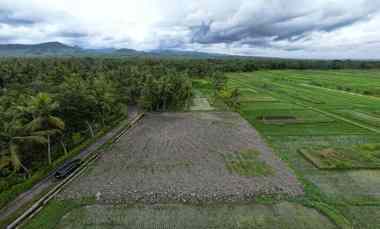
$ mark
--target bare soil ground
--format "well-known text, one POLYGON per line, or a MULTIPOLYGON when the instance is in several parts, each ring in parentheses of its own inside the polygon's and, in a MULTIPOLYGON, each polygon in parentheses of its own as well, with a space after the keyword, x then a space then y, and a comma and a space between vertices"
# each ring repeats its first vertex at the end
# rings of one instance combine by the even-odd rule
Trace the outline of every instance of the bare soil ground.
POLYGON ((212 201, 229 202, 249 200, 260 195, 282 194, 292 196, 303 195, 303 190, 296 178, 283 162, 278 159, 255 130, 238 114, 230 112, 197 112, 193 113, 173 113, 149 114, 116 143, 109 151, 104 153, 102 157, 89 171, 87 175, 81 177, 69 186, 59 197, 64 199, 88 197, 97 197, 98 202, 109 203, 145 203, 190 202, 195 203, 212 201), (247 177, 229 172, 224 161, 225 155, 232 154, 247 149, 254 149, 260 152, 258 159, 264 162, 274 170, 273 175, 263 176, 247 177))

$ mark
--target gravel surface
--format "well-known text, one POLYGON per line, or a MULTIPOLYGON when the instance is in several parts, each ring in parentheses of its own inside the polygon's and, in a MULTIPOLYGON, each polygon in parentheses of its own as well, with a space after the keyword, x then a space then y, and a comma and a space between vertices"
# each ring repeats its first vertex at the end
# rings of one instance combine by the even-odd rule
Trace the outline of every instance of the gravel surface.
POLYGON ((229 202, 249 200, 259 195, 280 194, 294 196, 303 194, 302 187, 295 177, 282 161, 278 159, 257 132, 238 114, 230 112, 195 112, 193 113, 154 113, 148 114, 107 152, 106 151, 85 176, 80 177, 62 192, 59 197, 65 199, 87 197, 96 197, 99 202, 108 203, 147 203, 184 202, 198 203, 202 202, 229 202), (224 155, 240 151, 245 149, 256 149, 261 152, 259 158, 273 168, 275 174, 270 176, 244 177, 229 172, 225 166, 224 155))

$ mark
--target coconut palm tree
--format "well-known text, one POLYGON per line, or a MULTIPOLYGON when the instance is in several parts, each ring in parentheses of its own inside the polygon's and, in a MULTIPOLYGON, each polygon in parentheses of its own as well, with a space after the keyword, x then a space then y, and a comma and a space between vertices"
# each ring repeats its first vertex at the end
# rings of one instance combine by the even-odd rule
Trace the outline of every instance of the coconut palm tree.
POLYGON ((26 166, 22 162, 22 156, 20 151, 20 147, 26 144, 30 145, 43 144, 47 143, 45 138, 40 136, 32 136, 27 134, 24 127, 22 125, 21 121, 15 116, 12 118, 2 123, 0 130, 0 140, 2 144, 2 150, 0 153, 0 169, 1 169, 10 165, 16 173, 18 171, 22 168, 29 175, 30 175, 29 171, 26 166))
POLYGON ((52 115, 52 112, 58 108, 59 104, 53 101, 50 95, 46 93, 40 93, 35 96, 31 98, 30 102, 28 103, 27 110, 33 115, 33 120, 25 126, 26 131, 32 136, 39 137, 45 137, 47 142, 48 150, 48 161, 50 165, 52 163, 51 150, 51 138, 58 135, 62 135, 65 125, 64 121, 61 119, 52 115))

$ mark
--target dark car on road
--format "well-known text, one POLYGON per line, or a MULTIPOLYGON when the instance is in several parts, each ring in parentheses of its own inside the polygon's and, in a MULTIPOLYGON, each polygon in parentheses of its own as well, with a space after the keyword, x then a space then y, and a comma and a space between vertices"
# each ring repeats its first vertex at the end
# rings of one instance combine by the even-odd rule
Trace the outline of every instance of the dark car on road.
POLYGON ((58 179, 62 179, 66 177, 76 170, 81 164, 81 160, 80 159, 76 159, 66 163, 55 172, 54 176, 58 179))

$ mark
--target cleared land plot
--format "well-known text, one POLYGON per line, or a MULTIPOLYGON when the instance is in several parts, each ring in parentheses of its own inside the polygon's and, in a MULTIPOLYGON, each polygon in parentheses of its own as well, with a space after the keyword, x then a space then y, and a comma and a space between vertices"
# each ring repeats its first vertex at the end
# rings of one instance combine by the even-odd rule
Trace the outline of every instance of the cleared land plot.
POLYGON ((76 209, 66 214, 58 224, 57 228, 122 228, 145 229, 159 228, 182 229, 208 229, 212 228, 219 229, 241 229, 256 228, 271 229, 273 228, 294 229, 296 224, 298 229, 315 229, 324 228, 328 229, 337 228, 327 218, 320 214, 316 210, 307 208, 300 205, 287 202, 283 202, 273 205, 254 205, 232 206, 223 205, 199 207, 186 205, 164 205, 142 206, 131 207, 123 206, 95 205, 84 206, 76 209))
POLYGON ((380 145, 376 144, 369 144, 365 145, 361 145, 349 148, 328 148, 318 147, 301 149, 299 150, 302 155, 316 166, 321 169, 373 169, 380 168, 380 145))
POLYGON ((260 195, 281 194, 292 196, 302 195, 303 191, 295 177, 288 169, 283 162, 279 160, 250 125, 236 113, 228 112, 197 112, 195 113, 177 113, 149 114, 113 147, 110 152, 106 152, 86 176, 80 178, 66 189, 60 197, 65 198, 98 197, 101 201, 109 203, 132 202, 157 203, 166 202, 200 202, 215 201, 224 202, 248 200, 260 195), (253 149, 261 153, 257 156, 257 160, 269 166, 273 173, 259 176, 242 176, 227 169, 225 158, 247 149, 253 149))

